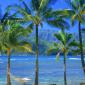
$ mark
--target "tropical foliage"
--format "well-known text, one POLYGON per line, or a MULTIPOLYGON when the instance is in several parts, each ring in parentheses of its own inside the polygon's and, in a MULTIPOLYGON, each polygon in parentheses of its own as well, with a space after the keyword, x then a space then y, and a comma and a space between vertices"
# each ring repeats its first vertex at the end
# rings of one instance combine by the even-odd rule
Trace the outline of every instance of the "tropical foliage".
POLYGON ((50 48, 48 52, 49 55, 52 51, 56 51, 58 53, 56 57, 58 58, 60 55, 62 53, 64 57, 64 85, 67 85, 66 70, 66 59, 69 52, 76 53, 77 53, 79 49, 78 45, 79 46, 78 44, 73 37, 72 34, 65 33, 65 31, 61 30, 63 31, 58 32, 60 33, 54 34, 55 38, 56 36, 57 42, 54 43, 53 47, 50 48))
POLYGON ((68 28, 68 25, 66 21, 59 16, 55 15, 54 14, 55 11, 52 10, 51 3, 54 1, 50 0, 38 0, 34 1, 36 0, 31 0, 30 5, 31 3, 30 9, 28 6, 25 2, 26 1, 21 0, 24 7, 24 9, 22 6, 18 5, 17 4, 13 6, 9 6, 8 9, 13 8, 15 8, 17 13, 18 13, 23 17, 23 21, 26 22, 31 23, 32 27, 36 28, 36 64, 35 79, 35 85, 38 85, 38 67, 39 69, 38 64, 38 53, 39 55, 38 48, 38 31, 40 25, 42 28, 43 24, 43 21, 48 23, 50 25, 56 27, 64 29, 62 28, 68 28))
POLYGON ((70 17, 72 25, 74 25, 77 20, 78 24, 78 28, 79 34, 80 48, 81 60, 84 73, 85 73, 85 65, 83 51, 83 46, 82 37, 82 33, 81 29, 82 27, 81 26, 84 22, 85 24, 85 0, 72 0, 68 1, 70 0, 64 0, 69 4, 70 8, 71 9, 65 9, 63 12, 64 16, 66 17, 70 17))
POLYGON ((35 70, 35 81, 34 85, 39 85, 38 76, 39 78, 39 58, 39 54, 46 54, 48 48, 50 47, 48 53, 49 55, 52 51, 57 53, 57 58, 59 58, 60 54, 63 54, 64 56, 64 84, 67 85, 66 70, 66 58, 69 53, 74 54, 81 54, 81 60, 84 73, 85 73, 85 68, 84 55, 83 55, 85 51, 84 40, 82 36, 85 32, 85 30, 82 26, 85 22, 85 0, 65 0, 65 2, 69 5, 69 9, 54 10, 52 6, 58 1, 56 0, 27 0, 30 2, 28 3, 27 4, 25 0, 18 0, 22 3, 21 4, 17 4, 11 5, 8 6, 6 11, 4 15, 2 17, 0 14, 0 52, 3 54, 5 54, 5 52, 8 56, 7 77, 7 85, 11 85, 10 70, 10 63, 11 65, 10 58, 12 53, 15 52, 15 53, 18 52, 26 53, 30 52, 31 53, 35 53, 36 57, 35 70), (51 27, 59 28, 62 30, 58 33, 55 34, 54 30, 51 34, 55 36, 56 37, 52 39, 50 36, 48 36, 48 31, 45 32, 47 35, 46 35, 43 33, 41 34, 48 37, 47 38, 48 40, 46 41, 45 42, 45 37, 43 38, 40 36, 41 32, 40 33, 40 28, 44 28, 43 27, 45 23, 51 27), (77 22, 78 26, 78 31, 79 43, 81 44, 78 44, 77 39, 75 41, 75 38, 76 36, 73 37, 73 35, 69 33, 66 32, 66 30, 69 30, 69 18, 71 21, 72 26, 74 26, 77 22), (34 35, 30 35, 34 29, 35 32, 34 35), (55 43, 52 45, 53 41, 55 43), (33 48, 33 52, 32 50, 33 48), (48 38, 49 37, 49 39, 48 38))
POLYGON ((7 53, 8 57, 8 61, 7 74, 7 85, 11 85, 10 70, 10 63, 11 65, 10 60, 11 52, 14 51, 30 52, 32 52, 31 44, 25 40, 22 39, 27 36, 27 35, 31 32, 27 30, 29 29, 24 29, 23 27, 18 24, 12 23, 14 22, 7 21, 7 25, 6 23, 5 28, 4 32, 2 26, 0 29, 1 29, 0 34, 1 35, 0 40, 1 40, 0 43, 0 47, 3 52, 7 53))

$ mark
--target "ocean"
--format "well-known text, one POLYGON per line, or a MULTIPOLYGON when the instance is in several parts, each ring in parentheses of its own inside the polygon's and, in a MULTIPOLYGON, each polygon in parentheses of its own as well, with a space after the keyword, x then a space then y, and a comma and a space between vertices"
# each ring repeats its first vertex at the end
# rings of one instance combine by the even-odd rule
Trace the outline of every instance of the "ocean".
MULTIPOLYGON (((64 66, 63 61, 63 57, 62 55, 58 61, 57 61, 55 56, 39 56, 39 85, 49 85, 53 84, 60 85, 64 85, 64 79, 63 75, 64 75, 63 73, 64 69, 63 64, 64 66)), ((32 85, 34 84, 35 74, 35 56, 11 56, 11 79, 12 85, 32 85)), ((67 81, 68 85, 80 85, 81 82, 84 82, 85 84, 85 76, 82 69, 80 58, 79 56, 68 56, 67 59, 67 81)), ((7 79, 6 72, 7 74, 7 56, 0 56, 0 85, 6 85, 7 79)))

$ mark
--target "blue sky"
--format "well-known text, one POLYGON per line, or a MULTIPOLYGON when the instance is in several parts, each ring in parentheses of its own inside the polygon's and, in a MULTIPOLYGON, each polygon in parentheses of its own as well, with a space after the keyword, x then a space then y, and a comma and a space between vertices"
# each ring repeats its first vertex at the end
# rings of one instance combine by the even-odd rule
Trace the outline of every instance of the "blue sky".
MULTIPOLYGON (((9 5, 16 4, 16 3, 19 4, 19 0, 0 0, 0 5, 2 12, 3 13, 4 13, 7 6, 9 5)), ((58 0, 56 4, 54 5, 53 6, 54 9, 62 9, 69 8, 68 5, 63 1, 65 0, 58 0)), ((75 26, 70 28, 70 31, 73 32, 77 32, 78 30, 77 29, 77 25, 75 26)), ((49 26, 45 24, 43 28, 45 29, 43 30, 48 29, 50 29, 48 28, 52 29, 52 27, 49 26)), ((25 0, 27 2, 30 0, 25 0)), ((57 29, 55 28, 53 28, 53 29, 57 29)))

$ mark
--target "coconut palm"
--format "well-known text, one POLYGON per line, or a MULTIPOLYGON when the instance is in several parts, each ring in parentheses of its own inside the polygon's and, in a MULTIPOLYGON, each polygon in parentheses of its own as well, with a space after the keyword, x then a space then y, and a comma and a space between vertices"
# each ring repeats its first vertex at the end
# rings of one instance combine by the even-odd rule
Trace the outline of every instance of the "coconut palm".
POLYGON ((29 22, 30 20, 30 22, 36 30, 36 65, 35 80, 35 85, 38 85, 38 73, 39 69, 38 62, 38 54, 39 56, 38 47, 38 29, 44 25, 44 22, 46 22, 50 25, 60 28, 68 28, 68 24, 66 23, 64 19, 60 18, 60 16, 56 16, 59 15, 59 13, 56 14, 58 15, 55 15, 55 11, 52 11, 52 9, 51 5, 56 2, 54 1, 56 0, 32 0, 30 1, 30 5, 29 6, 22 0, 21 0, 23 4, 23 7, 19 5, 9 6, 8 9, 12 8, 16 8, 17 12, 18 13, 22 15, 24 22, 29 22))
POLYGON ((6 30, 5 30, 1 33, 3 34, 0 39, 2 39, 1 43, 2 45, 1 44, 2 50, 3 50, 7 53, 8 57, 8 61, 7 72, 7 85, 11 85, 10 72, 10 59, 12 51, 14 50, 18 52, 18 51, 27 52, 32 52, 32 49, 30 43, 25 40, 23 40, 24 36, 26 37, 28 33, 29 35, 30 31, 27 30, 29 29, 24 29, 23 27, 18 24, 11 23, 11 24, 6 26, 6 30))
POLYGON ((70 9, 65 9, 63 14, 65 15, 66 13, 66 16, 70 16, 72 24, 73 26, 76 20, 78 23, 79 39, 80 43, 80 48, 81 60, 84 73, 85 75, 85 65, 83 52, 83 48, 82 43, 83 45, 82 38, 81 25, 82 24, 84 23, 85 19, 85 0, 64 0, 70 5, 70 9))
POLYGON ((72 34, 65 33, 65 31, 63 30, 59 32, 60 33, 54 34, 54 35, 57 40, 58 41, 54 43, 53 47, 50 48, 48 52, 49 55, 52 51, 56 51, 58 53, 56 57, 59 57, 60 54, 63 54, 64 56, 64 61, 63 59, 64 63, 64 85, 67 85, 66 70, 66 60, 68 53, 72 53, 78 51, 79 49, 78 48, 78 44, 74 39, 72 35, 72 34))

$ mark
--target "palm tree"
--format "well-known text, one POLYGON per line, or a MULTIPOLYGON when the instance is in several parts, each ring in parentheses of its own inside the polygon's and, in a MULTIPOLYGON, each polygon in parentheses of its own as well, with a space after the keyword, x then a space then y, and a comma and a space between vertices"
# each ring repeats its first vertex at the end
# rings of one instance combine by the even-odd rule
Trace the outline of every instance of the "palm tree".
POLYGON ((4 34, 5 27, 7 23, 8 13, 6 11, 4 15, 0 17, 0 52, 2 53, 4 49, 5 51, 5 46, 3 46, 3 42, 4 36, 3 38, 4 34))
POLYGON ((11 85, 10 72, 10 63, 11 51, 14 50, 18 52, 18 51, 27 52, 32 52, 32 49, 30 44, 25 40, 23 40, 24 36, 25 36, 26 38, 27 34, 31 33, 27 30, 29 29, 24 29, 23 27, 18 24, 10 23, 12 24, 8 25, 5 31, 3 31, 3 36, 1 36, 3 40, 2 43, 2 49, 3 47, 6 52, 7 50, 8 60, 7 73, 7 85, 11 85))
POLYGON ((78 44, 74 39, 72 35, 72 34, 65 33, 64 30, 63 30, 58 33, 53 35, 56 37, 57 41, 57 42, 54 43, 53 47, 50 48, 48 52, 48 54, 52 52, 53 51, 54 51, 58 52, 57 56, 58 58, 60 54, 63 54, 64 56, 64 61, 63 59, 64 63, 64 85, 67 85, 66 70, 66 58, 68 54, 68 53, 73 52, 75 52, 80 49, 78 49, 78 44))
POLYGON ((78 21, 78 28, 79 34, 80 48, 81 60, 84 73, 85 75, 85 65, 83 51, 83 45, 82 38, 81 25, 85 20, 85 15, 84 17, 85 13, 85 0, 72 0, 68 1, 70 0, 64 0, 72 7, 69 9, 65 9, 63 14, 66 14, 66 16, 70 16, 72 24, 73 26, 76 20, 78 21))
POLYGON ((54 2, 55 4, 55 0, 31 0, 30 4, 32 5, 29 5, 29 6, 22 0, 21 0, 23 4, 24 7, 23 7, 19 5, 9 6, 8 9, 13 8, 11 9, 16 8, 17 12, 15 13, 18 13, 22 15, 24 22, 30 22, 32 26, 36 29, 36 64, 35 79, 35 85, 38 85, 38 71, 39 73, 38 58, 39 53, 38 50, 38 42, 39 44, 38 39, 38 30, 40 27, 41 25, 41 29, 44 24, 43 22, 47 22, 49 25, 54 26, 60 28, 68 28, 68 24, 66 23, 64 19, 61 18, 61 16, 57 16, 60 14, 58 13, 55 11, 53 11, 51 6, 53 3, 54 2), (30 6, 30 8, 28 7, 30 6), (54 13, 56 12, 56 14, 54 13))

